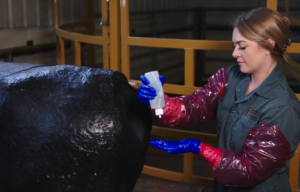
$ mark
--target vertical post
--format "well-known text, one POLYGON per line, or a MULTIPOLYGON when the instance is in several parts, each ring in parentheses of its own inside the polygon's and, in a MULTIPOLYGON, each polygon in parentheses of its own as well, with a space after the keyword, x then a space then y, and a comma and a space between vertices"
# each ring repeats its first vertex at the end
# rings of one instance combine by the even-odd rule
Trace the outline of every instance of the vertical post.
POLYGON ((285 7, 286 11, 285 9, 286 15, 286 17, 289 17, 289 0, 285 0, 285 7))
POLYGON ((185 51, 185 82, 185 86, 192 87, 194 87, 195 75, 195 68, 194 53, 194 49, 188 48, 186 48, 185 51))
POLYGON ((193 153, 189 152, 190 153, 184 153, 184 167, 183 171, 185 175, 193 175, 193 153))
POLYGON ((300 191, 298 190, 299 178, 299 164, 300 148, 300 144, 297 148, 293 158, 290 160, 289 173, 289 182, 291 186, 293 192, 294 191, 300 191))
MULTIPOLYGON (((108 26, 104 25, 102 25, 102 36, 106 41, 103 45, 103 69, 110 69, 109 62, 109 45, 108 47, 109 41, 108 30, 108 26)), ((102 20, 108 20, 108 5, 107 0, 102 0, 101 4, 102 10, 102 20)))
POLYGON ((122 0, 121 3, 121 56, 122 60, 121 69, 122 73, 126 76, 129 81, 130 78, 130 49, 127 42, 128 41, 129 33, 129 1, 127 0, 122 0))
MULTIPOLYGON (((194 49, 188 48, 186 48, 185 51, 185 65, 184 63, 185 69, 185 86, 190 87, 194 87, 195 75, 195 59, 194 61, 195 56, 194 49)), ((184 156, 184 174, 189 175, 193 175, 193 154, 191 153, 185 153, 184 156)))
POLYGON ((278 1, 279 0, 267 0, 267 8, 277 11, 278 1))
POLYGON ((55 27, 58 28, 59 24, 59 19, 58 10, 59 12, 58 7, 58 0, 54 0, 54 4, 55 8, 54 6, 55 12, 55 27))
POLYGON ((110 0, 109 8, 110 10, 110 69, 120 71, 120 0, 110 0))
POLYGON ((60 63, 61 65, 65 65, 65 44, 64 40, 60 37, 59 36, 60 48, 60 56, 61 60, 60 58, 60 63))
MULTIPOLYGON (((94 11, 94 0, 85 0, 85 11, 86 29, 86 34, 91 35, 95 35, 95 28, 94 11)), ((95 67, 95 46, 90 44, 88 45, 87 46, 87 66, 91 67, 95 67)))
MULTIPOLYGON (((71 41, 71 49, 74 49, 75 47, 75 41, 71 41)), ((73 26, 70 30, 70 32, 74 32, 74 28, 73 26)))
POLYGON ((77 41, 74 41, 75 47, 75 62, 76 66, 81 66, 81 43, 77 41))
MULTIPOLYGON (((58 28, 59 24, 58 6, 58 0, 54 0, 54 4, 55 18, 55 28, 58 28)), ((60 40, 56 34, 56 56, 57 64, 61 64, 61 62, 59 58, 60 54, 59 49, 60 51, 60 40)))

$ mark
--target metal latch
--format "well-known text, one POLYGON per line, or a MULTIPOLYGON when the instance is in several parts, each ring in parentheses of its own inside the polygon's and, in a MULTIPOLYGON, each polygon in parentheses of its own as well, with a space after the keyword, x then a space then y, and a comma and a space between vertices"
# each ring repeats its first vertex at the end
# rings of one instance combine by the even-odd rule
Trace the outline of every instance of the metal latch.
POLYGON ((109 26, 109 21, 105 20, 101 20, 100 23, 101 26, 109 26))

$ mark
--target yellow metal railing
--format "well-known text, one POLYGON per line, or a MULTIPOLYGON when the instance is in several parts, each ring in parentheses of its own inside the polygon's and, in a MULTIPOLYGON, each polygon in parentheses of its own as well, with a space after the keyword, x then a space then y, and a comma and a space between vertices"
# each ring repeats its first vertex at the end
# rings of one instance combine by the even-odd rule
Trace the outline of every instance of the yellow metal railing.
POLYGON ((290 16, 289 13, 289 3, 290 1, 289 0, 285 0, 286 11, 284 12, 286 12, 286 16, 289 18, 290 22, 290 23, 295 25, 300 26, 300 20, 293 19, 288 16, 290 16))
MULTIPOLYGON (((191 94, 196 90, 201 88, 194 85, 195 75, 195 64, 194 62, 195 50, 221 50, 232 51, 232 42, 228 41, 198 40, 160 39, 162 38, 148 38, 130 37, 129 32, 129 0, 109 0, 109 18, 107 17, 108 9, 108 1, 102 0, 102 20, 109 20, 110 26, 103 26, 103 37, 98 37, 74 33, 75 27, 92 25, 94 23, 88 21, 63 25, 59 25, 58 20, 58 0, 55 0, 55 15, 56 33, 59 45, 59 53, 57 53, 58 59, 61 64, 65 64, 65 57, 64 42, 66 39, 72 41, 76 60, 76 65, 81 65, 81 61, 80 54, 82 50, 80 44, 84 43, 103 46, 103 55, 104 69, 111 69, 121 71, 128 79, 131 85, 138 88, 140 81, 130 79, 130 46, 137 46, 163 48, 183 49, 185 53, 185 68, 184 66, 185 81, 184 85, 164 84, 164 90, 166 93, 186 95, 191 94)), ((190 153, 183 154, 183 173, 180 173, 148 166, 144 166, 143 173, 153 176, 184 183, 200 185, 206 187, 213 187, 213 178, 204 177, 200 177, 193 174, 193 160, 195 156, 190 153)), ((198 139, 204 142, 215 144, 217 140, 216 134, 209 134, 164 128, 160 130, 155 126, 152 127, 152 135, 157 135, 169 137, 176 139, 182 139, 187 138, 198 139)), ((293 191, 299 191, 298 187, 299 169, 300 144, 293 159, 291 159, 290 170, 290 182, 293 191)), ((300 43, 293 43, 287 50, 288 53, 300 53, 300 43)), ((267 0, 267 7, 277 11, 277 0, 267 0)), ((92 0, 85 0, 86 12, 92 14, 92 3, 86 1, 94 1, 92 0)), ((300 94, 296 94, 299 100, 300 100, 300 94)), ((86 16, 86 18, 91 18, 91 16, 86 16)))
MULTIPOLYGON (((85 48, 88 54, 87 55, 88 59, 87 60, 88 66, 94 67, 95 59, 95 50, 94 45, 103 45, 103 69, 110 69, 109 62, 109 52, 108 47, 109 43, 108 30, 108 26, 102 26, 102 37, 98 37, 94 36, 94 21, 93 0, 86 0, 85 3, 86 21, 61 25, 59 25, 58 4, 58 0, 55 0, 55 21, 56 33, 58 41, 57 56, 58 63, 64 65, 65 61, 66 52, 64 46, 65 48, 65 40, 72 40, 72 47, 70 52, 75 52, 75 64, 81 67, 81 43, 89 44, 85 48), (87 34, 83 34, 75 33, 75 28, 83 26, 86 28, 87 34), (76 50, 72 50, 73 47, 76 50)), ((102 20, 108 20, 107 15, 108 10, 107 0, 102 0, 102 20)), ((114 45, 110 45, 110 49, 114 49, 114 45)))

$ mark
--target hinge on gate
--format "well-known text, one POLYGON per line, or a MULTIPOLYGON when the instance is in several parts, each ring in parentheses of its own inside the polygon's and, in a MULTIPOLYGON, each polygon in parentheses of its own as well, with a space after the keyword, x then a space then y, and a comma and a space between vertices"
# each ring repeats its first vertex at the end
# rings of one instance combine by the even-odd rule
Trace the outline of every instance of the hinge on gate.
POLYGON ((105 20, 101 20, 100 23, 101 26, 109 26, 109 21, 105 20))

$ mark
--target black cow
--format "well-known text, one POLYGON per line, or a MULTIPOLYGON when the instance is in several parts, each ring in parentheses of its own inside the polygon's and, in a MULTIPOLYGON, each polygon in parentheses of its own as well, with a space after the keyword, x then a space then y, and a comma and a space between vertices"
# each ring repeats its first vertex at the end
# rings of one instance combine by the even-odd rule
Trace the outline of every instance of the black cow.
POLYGON ((132 191, 143 167, 148 146, 152 124, 151 112, 146 104, 139 102, 136 90, 129 85, 125 76, 121 73, 116 71, 70 66, 50 66, 31 64, 0 63, 0 192, 59 192, 63 191, 78 192, 122 192, 132 191))

